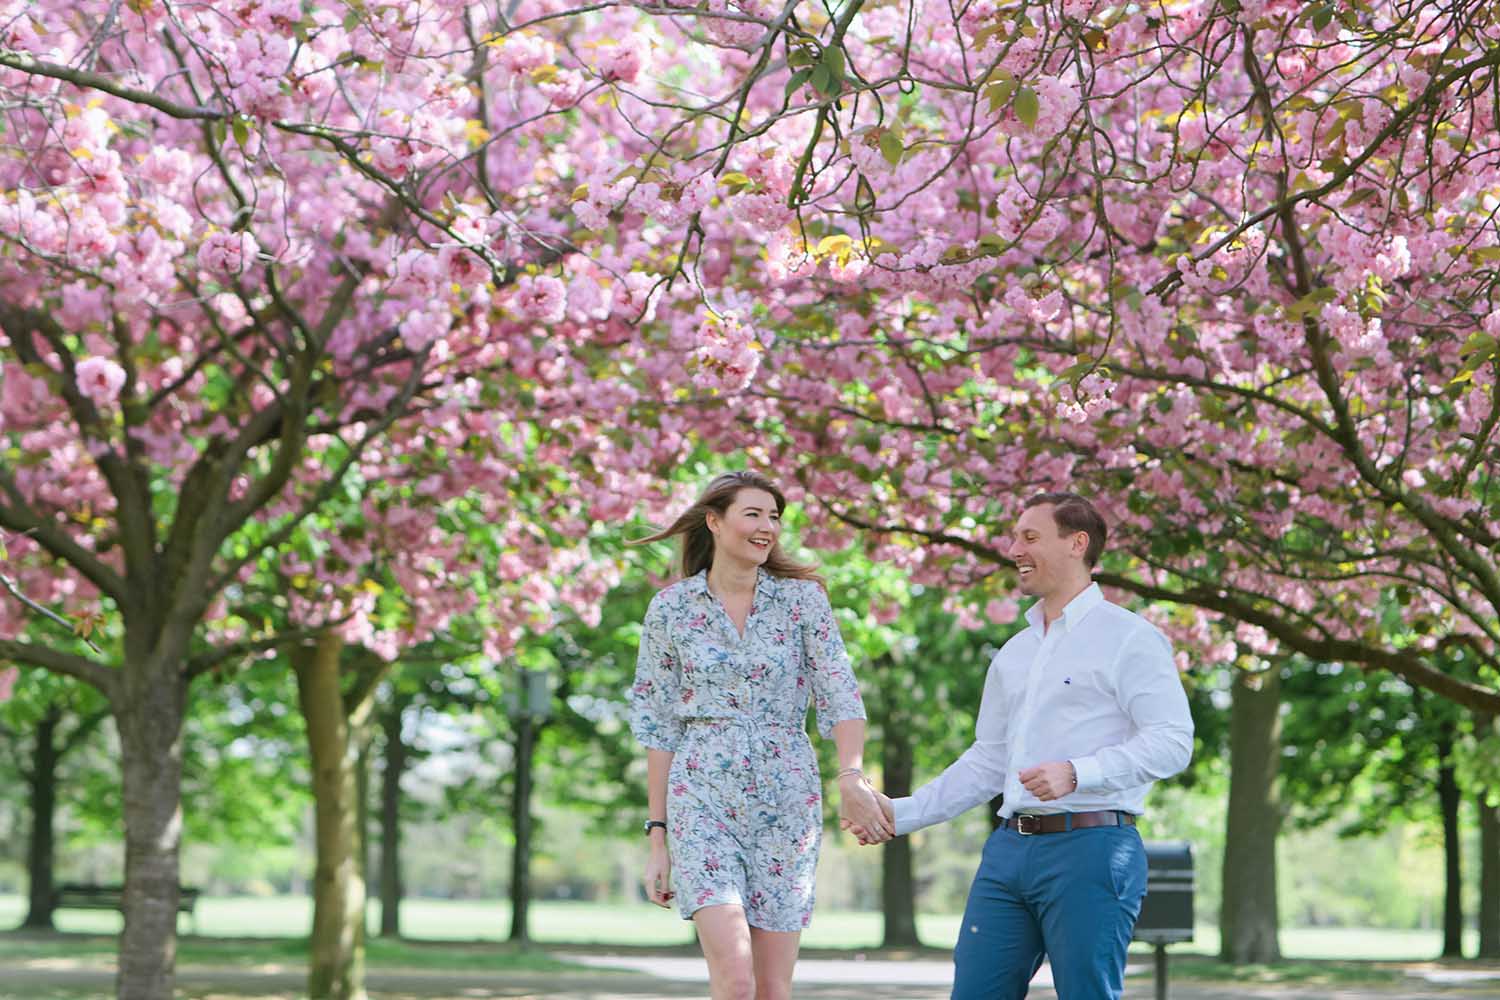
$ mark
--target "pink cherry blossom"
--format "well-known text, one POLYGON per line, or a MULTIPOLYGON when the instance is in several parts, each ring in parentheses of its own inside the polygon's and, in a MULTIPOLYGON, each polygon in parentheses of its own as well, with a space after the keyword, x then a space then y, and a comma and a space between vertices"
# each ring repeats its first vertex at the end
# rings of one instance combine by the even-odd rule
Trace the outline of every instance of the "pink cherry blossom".
POLYGON ((239 274, 256 256, 258 247, 254 237, 247 231, 235 232, 215 231, 208 234, 201 243, 198 252, 198 262, 206 271, 229 274, 239 274))
POLYGON ((541 323, 557 323, 565 317, 567 294, 566 286, 557 278, 544 275, 538 276, 526 275, 517 280, 512 301, 522 316, 541 323))
POLYGON ((100 357, 90 357, 78 362, 76 369, 78 390, 98 406, 110 406, 116 402, 127 378, 124 369, 111 359, 100 357))

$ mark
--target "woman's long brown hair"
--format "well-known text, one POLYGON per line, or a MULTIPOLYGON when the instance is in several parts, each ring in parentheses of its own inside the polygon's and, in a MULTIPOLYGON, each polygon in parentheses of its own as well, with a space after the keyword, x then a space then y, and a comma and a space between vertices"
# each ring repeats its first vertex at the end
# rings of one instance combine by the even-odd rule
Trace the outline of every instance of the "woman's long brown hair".
MULTIPOLYGON (((714 478, 692 506, 684 512, 666 529, 645 538, 634 540, 629 544, 645 544, 681 536, 681 572, 684 579, 710 567, 714 553, 714 537, 707 525, 707 516, 710 511, 723 517, 739 493, 745 489, 760 489, 771 495, 775 501, 778 515, 784 514, 786 500, 779 488, 767 476, 751 471, 723 473, 714 478)), ((784 553, 778 540, 773 545, 763 567, 770 574, 779 577, 823 581, 814 566, 793 560, 784 553)))

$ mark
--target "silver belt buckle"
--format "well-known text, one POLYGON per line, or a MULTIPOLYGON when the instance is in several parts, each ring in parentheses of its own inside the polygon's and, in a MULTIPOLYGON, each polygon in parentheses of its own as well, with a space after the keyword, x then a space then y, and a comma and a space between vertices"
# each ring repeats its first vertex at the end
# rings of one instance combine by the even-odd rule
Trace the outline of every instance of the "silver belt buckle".
POLYGON ((1017 833, 1023 836, 1031 836, 1041 831, 1041 821, 1039 817, 1027 814, 1018 814, 1014 817, 1015 821, 1014 827, 1017 833))

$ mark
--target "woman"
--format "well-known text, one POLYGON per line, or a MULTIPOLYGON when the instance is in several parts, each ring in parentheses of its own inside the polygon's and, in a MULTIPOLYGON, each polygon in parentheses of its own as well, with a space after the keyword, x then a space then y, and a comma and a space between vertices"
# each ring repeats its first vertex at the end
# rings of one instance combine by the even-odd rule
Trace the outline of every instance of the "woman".
POLYGON ((632 729, 648 751, 648 833, 652 847, 644 878, 649 897, 664 908, 673 897, 671 874, 681 915, 694 921, 709 966, 712 1000, 786 1000, 801 933, 810 920, 821 825, 821 779, 805 726, 809 696, 816 706, 820 736, 834 735, 838 753, 842 821, 877 842, 894 832, 862 774, 865 711, 829 601, 813 568, 788 559, 778 544, 785 497, 768 478, 751 471, 719 475, 690 509, 645 543, 682 536, 682 578, 653 597, 644 621, 632 700, 632 729))

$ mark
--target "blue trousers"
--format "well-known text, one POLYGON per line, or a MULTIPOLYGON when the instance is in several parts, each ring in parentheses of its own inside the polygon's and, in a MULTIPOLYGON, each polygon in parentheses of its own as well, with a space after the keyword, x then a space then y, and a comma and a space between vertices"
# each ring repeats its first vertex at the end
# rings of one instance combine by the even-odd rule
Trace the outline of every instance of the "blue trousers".
POLYGON ((997 829, 987 840, 969 898, 955 950, 955 979, 951 1000, 1021 1000, 1044 957, 1048 955, 1059 1000, 1118 1000, 1122 993, 1126 952, 1146 889, 1147 861, 1140 837, 1133 825, 1024 836, 1010 829, 997 829))

